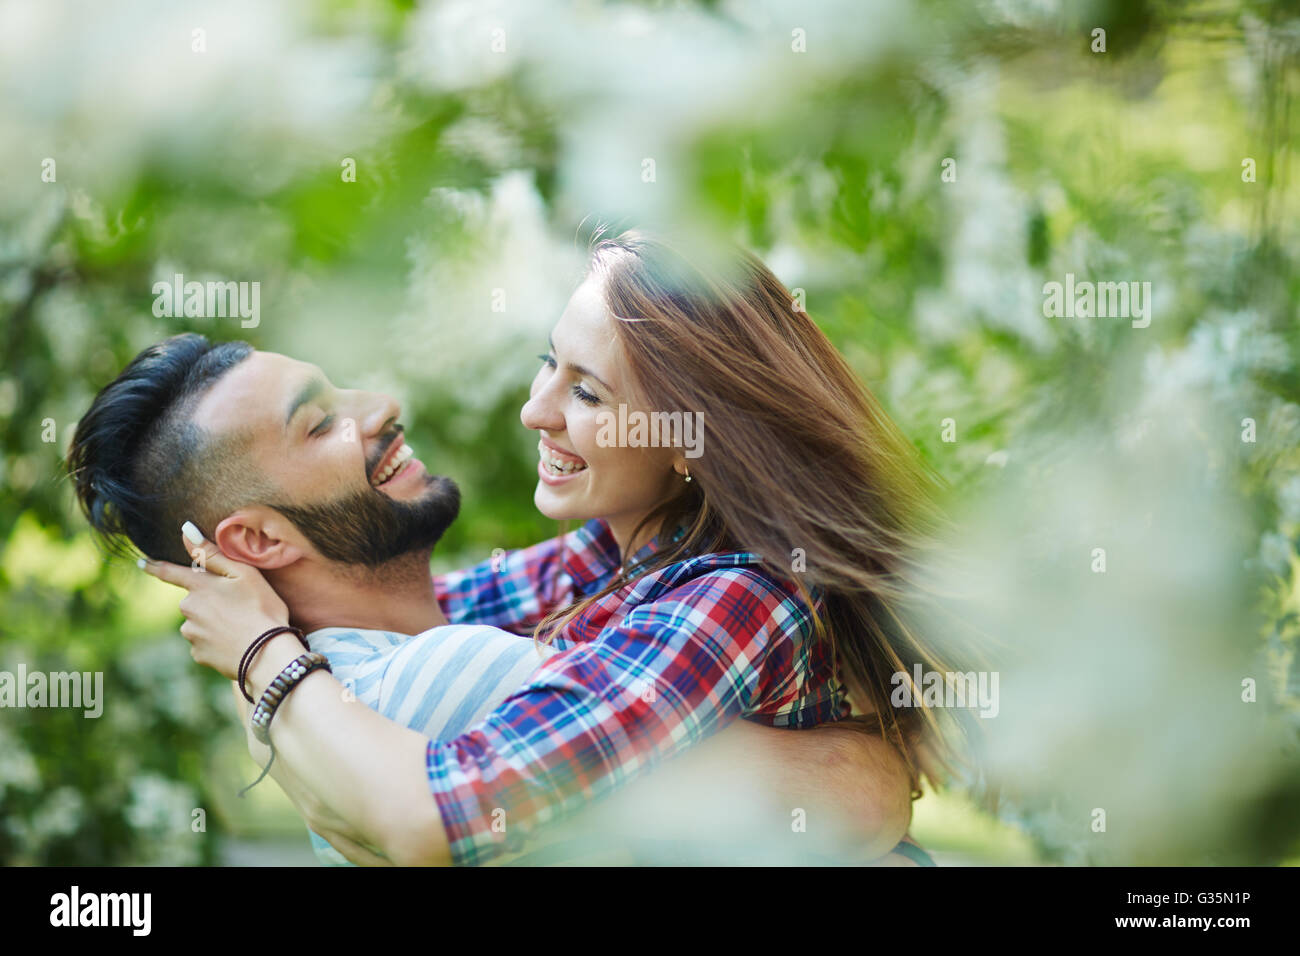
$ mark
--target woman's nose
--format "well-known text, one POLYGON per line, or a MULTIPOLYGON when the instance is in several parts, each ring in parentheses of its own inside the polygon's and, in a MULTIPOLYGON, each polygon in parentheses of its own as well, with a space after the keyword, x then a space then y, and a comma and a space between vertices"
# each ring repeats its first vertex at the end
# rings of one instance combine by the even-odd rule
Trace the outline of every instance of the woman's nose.
POLYGON ((521 408, 520 417, 522 424, 527 428, 534 430, 545 430, 549 432, 562 432, 564 428, 564 419, 554 402, 548 388, 534 385, 531 396, 521 408))

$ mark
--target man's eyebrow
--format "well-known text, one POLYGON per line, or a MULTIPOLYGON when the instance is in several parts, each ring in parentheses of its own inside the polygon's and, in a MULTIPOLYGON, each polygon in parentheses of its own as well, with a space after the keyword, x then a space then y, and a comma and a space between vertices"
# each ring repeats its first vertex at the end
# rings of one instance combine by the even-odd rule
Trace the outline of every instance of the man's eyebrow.
MULTIPOLYGON (((565 367, 581 375, 590 377, 595 380, 611 393, 615 391, 612 387, 592 371, 584 366, 570 362, 566 362, 565 367)), ((555 352, 553 339, 548 338, 548 344, 553 356, 555 352)))
POLYGON ((323 378, 313 376, 299 391, 291 403, 285 421, 285 428, 287 429, 300 408, 317 398, 327 387, 323 378))

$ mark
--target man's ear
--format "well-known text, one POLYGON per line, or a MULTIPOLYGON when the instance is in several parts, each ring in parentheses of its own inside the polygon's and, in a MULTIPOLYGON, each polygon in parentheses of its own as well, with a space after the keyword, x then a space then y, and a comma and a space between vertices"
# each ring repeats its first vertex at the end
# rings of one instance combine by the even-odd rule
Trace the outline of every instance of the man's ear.
POLYGON ((276 511, 263 508, 246 508, 237 511, 220 522, 215 528, 214 541, 226 556, 264 570, 283 568, 301 559, 305 554, 299 538, 288 521, 276 511))

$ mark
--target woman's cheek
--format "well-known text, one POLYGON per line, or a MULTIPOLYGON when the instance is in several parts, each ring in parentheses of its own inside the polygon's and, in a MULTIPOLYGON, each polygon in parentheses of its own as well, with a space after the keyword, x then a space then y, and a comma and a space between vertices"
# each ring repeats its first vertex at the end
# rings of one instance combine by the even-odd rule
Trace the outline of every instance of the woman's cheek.
POLYGON ((617 496, 624 507, 643 508, 648 509, 654 505, 659 497, 661 482, 657 476, 656 460, 651 456, 645 455, 641 449, 614 449, 620 453, 600 477, 600 485, 611 494, 617 496))

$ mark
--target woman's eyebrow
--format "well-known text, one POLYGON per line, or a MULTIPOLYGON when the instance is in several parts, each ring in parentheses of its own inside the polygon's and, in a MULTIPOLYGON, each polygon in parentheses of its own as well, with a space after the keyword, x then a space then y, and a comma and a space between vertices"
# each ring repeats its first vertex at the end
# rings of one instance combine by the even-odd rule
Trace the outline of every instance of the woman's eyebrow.
MULTIPOLYGON (((612 394, 615 390, 591 370, 584 366, 570 362, 565 362, 565 367, 583 376, 588 376, 596 381, 612 394)), ((548 344, 553 356, 556 351, 553 340, 548 338, 548 344)))

